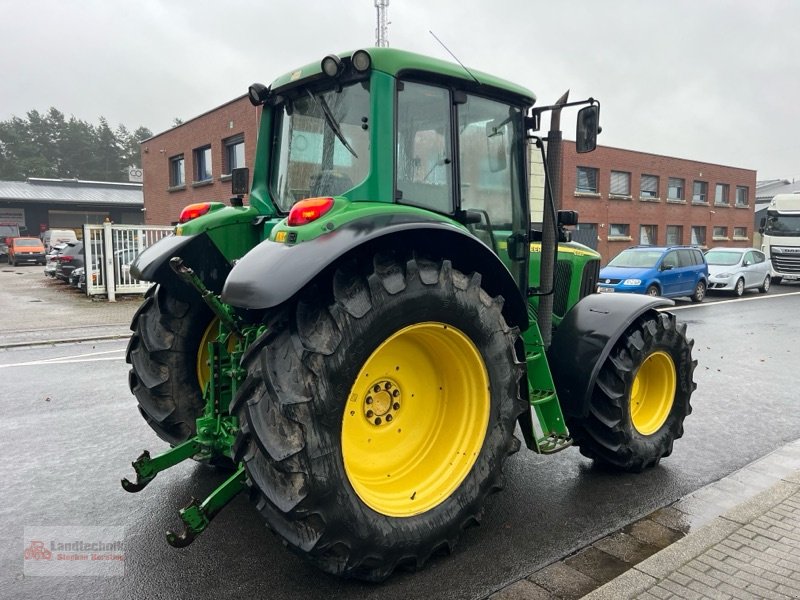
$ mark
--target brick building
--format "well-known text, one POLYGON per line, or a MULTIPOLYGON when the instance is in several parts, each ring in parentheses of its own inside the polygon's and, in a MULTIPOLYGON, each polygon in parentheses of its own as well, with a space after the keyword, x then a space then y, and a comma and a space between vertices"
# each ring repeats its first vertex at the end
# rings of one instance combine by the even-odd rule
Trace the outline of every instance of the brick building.
POLYGON ((259 116, 259 111, 244 95, 146 140, 141 143, 141 150, 144 184, 145 224, 162 225, 176 222, 183 207, 190 203, 209 201, 228 201, 230 197, 230 173, 233 168, 252 165, 254 160, 259 116))
POLYGON ((603 256, 604 263, 629 246, 635 244, 695 244, 705 248, 717 245, 748 247, 753 243, 753 218, 756 171, 615 148, 599 147, 592 153, 576 154, 574 142, 565 141, 563 154, 561 208, 579 211, 580 217, 579 233, 575 238, 595 247, 603 256))
MULTIPOLYGON (((756 181, 756 171, 607 147, 599 147, 592 153, 577 155, 574 142, 564 141, 561 208, 579 211, 581 221, 574 239, 599 250, 606 262, 622 250, 634 244, 696 244, 703 247, 716 245, 751 246, 753 241, 753 216, 756 181)), ((245 95, 141 142, 144 175, 144 199, 147 224, 160 225, 176 222, 183 207, 193 202, 228 201, 230 194, 229 174, 235 166, 253 166, 258 128, 259 109, 252 106, 245 95)))

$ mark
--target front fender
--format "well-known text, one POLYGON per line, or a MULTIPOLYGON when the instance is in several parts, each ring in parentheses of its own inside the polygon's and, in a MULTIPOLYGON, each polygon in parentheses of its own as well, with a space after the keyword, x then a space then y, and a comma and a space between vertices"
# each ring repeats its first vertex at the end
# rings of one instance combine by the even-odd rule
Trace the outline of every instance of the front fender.
POLYGON ((505 301, 503 312, 509 324, 525 329, 528 323, 525 303, 511 274, 502 262, 486 245, 455 225, 418 215, 400 214, 387 214, 352 221, 341 227, 314 239, 293 245, 266 240, 258 245, 236 263, 226 281, 222 294, 222 301, 237 307, 249 309, 265 309, 274 307, 289 299, 326 269, 350 253, 368 247, 373 253, 377 248, 426 249, 452 261, 453 266, 466 273, 481 272, 483 288, 493 296, 502 295, 505 301))
POLYGON ((675 305, 673 301, 667 299, 633 294, 592 294, 579 301, 567 314, 554 334, 552 342, 547 354, 563 413, 567 416, 582 418, 587 417, 590 397, 600 368, 618 339, 638 317, 659 307, 675 305))

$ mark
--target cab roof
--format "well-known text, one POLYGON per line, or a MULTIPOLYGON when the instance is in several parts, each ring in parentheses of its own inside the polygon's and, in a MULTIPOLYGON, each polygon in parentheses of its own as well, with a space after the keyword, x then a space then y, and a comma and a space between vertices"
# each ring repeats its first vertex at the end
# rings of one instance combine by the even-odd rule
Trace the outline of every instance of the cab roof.
MULTIPOLYGON (((536 97, 532 91, 522 86, 480 71, 471 69, 467 72, 462 65, 398 49, 373 47, 362 49, 368 52, 372 60, 372 69, 381 71, 395 77, 417 73, 418 74, 426 73, 464 81, 469 84, 476 85, 475 79, 481 85, 499 92, 516 96, 521 104, 529 106, 534 104, 536 97)), ((272 82, 271 89, 277 90, 314 76, 322 75, 321 64, 323 56, 317 61, 294 70, 279 77, 272 82)), ((338 54, 338 58, 349 58, 356 50, 338 54)))

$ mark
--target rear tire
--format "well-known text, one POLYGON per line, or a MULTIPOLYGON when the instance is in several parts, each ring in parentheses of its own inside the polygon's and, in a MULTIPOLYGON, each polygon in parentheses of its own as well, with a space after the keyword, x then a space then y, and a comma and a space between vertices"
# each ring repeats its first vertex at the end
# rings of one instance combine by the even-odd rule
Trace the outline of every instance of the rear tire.
POLYGON ((502 487, 502 467, 506 458, 520 447, 513 433, 518 415, 526 408, 519 391, 524 368, 516 353, 519 331, 507 325, 501 313, 502 299, 489 297, 480 285, 480 275, 464 276, 445 261, 377 255, 371 264, 349 263, 336 271, 328 282, 313 284, 301 296, 267 318, 268 331, 249 348, 243 360, 248 375, 231 407, 242 425, 236 445, 236 459, 244 462, 257 507, 269 526, 292 549, 328 573, 373 581, 385 580, 398 566, 419 568, 437 551, 452 549, 464 528, 478 523, 486 496, 502 487), (462 424, 468 428, 473 420, 481 421, 476 434, 454 444, 462 424), (477 418, 461 421, 459 415, 478 406, 477 418), (484 385, 472 386, 476 371, 485 373, 484 385), (432 498, 429 491, 443 481, 447 484, 432 498), (393 406, 391 398, 396 390, 402 406, 393 406), (442 417, 426 420, 426 410, 442 417), (382 393, 390 401, 379 409, 382 393), (397 412, 389 419, 388 405, 397 412), (451 417, 458 427, 447 428, 451 417), (373 405, 368 399, 378 389, 373 405))
POLYGON ((671 313, 651 313, 639 318, 617 342, 602 366, 590 400, 589 415, 584 419, 568 423, 572 436, 581 453, 601 464, 618 470, 638 472, 658 464, 661 458, 671 454, 674 441, 682 436, 684 418, 691 413, 690 397, 696 386, 692 377, 696 364, 691 355, 693 342, 687 339, 685 324, 678 324, 671 313))
POLYGON ((694 291, 693 295, 691 297, 692 302, 699 303, 703 301, 705 297, 706 293, 706 286, 705 282, 701 280, 697 284, 694 291))
POLYGON ((173 445, 181 443, 196 433, 196 418, 202 415, 204 403, 197 375, 197 359, 202 337, 212 318, 212 313, 198 296, 195 301, 178 299, 172 290, 160 284, 151 287, 145 295, 145 300, 134 316, 131 325, 133 332, 126 351, 126 360, 132 367, 129 373, 129 388, 138 400, 140 413, 159 437, 173 445))

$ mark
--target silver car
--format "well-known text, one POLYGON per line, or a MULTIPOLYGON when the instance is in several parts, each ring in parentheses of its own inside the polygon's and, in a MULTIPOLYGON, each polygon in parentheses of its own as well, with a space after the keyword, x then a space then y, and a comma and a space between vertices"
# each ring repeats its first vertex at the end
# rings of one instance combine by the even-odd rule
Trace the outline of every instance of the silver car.
POLYGON ((757 289, 761 293, 766 293, 770 286, 770 260, 761 251, 751 248, 733 248, 717 247, 707 251, 705 255, 709 271, 709 291, 717 290, 731 292, 737 296, 742 296, 746 289, 757 289))

